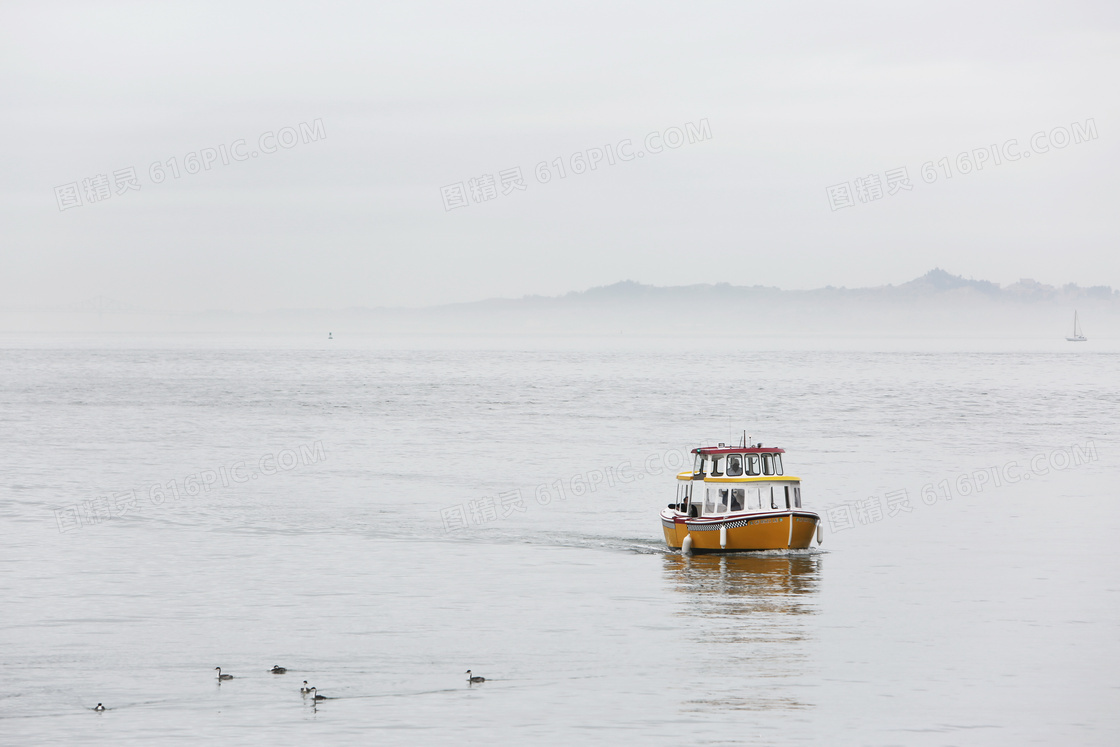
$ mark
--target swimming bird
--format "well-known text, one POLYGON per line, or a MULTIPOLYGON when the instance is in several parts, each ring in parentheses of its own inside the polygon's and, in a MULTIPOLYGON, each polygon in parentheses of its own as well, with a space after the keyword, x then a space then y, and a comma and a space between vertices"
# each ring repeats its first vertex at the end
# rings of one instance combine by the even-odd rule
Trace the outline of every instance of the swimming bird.
POLYGON ((218 673, 217 678, 220 681, 226 680, 230 680, 234 678, 233 675, 223 674, 221 672, 221 667, 215 667, 215 669, 218 673))
POLYGON ((312 691, 308 685, 308 681, 304 680, 303 685, 300 690, 302 694, 306 694, 312 691))
POLYGON ((98 703, 96 707, 92 710, 99 711, 104 711, 106 710, 102 703, 98 703))
POLYGON ((329 699, 328 696, 324 696, 317 693, 317 688, 313 687, 308 691, 312 696, 312 700, 315 701, 329 699))
POLYGON ((269 671, 274 674, 282 674, 286 673, 287 669, 278 665, 273 665, 275 666, 269 671))
POLYGON ((485 677, 479 676, 472 676, 472 671, 470 670, 465 671, 468 675, 468 682, 475 683, 480 683, 485 681, 485 677))

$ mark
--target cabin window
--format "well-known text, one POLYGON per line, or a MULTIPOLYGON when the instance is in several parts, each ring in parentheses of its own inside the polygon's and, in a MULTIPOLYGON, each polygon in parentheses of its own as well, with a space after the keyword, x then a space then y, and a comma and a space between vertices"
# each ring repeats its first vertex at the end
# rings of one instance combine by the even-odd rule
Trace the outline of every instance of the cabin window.
POLYGON ((714 513, 715 509, 715 504, 713 500, 713 489, 707 488, 705 494, 705 499, 703 507, 703 515, 710 515, 714 513))
POLYGON ((771 509, 778 509, 779 507, 777 504, 777 497, 774 490, 774 486, 770 486, 769 490, 770 492, 770 503, 771 509))
POLYGON ((729 501, 729 489, 718 489, 718 500, 715 507, 715 513, 720 514, 727 513, 729 501))
POLYGON ((758 476, 760 473, 760 466, 758 454, 749 454, 744 456, 744 464, 746 476, 758 476))
POLYGON ((793 497, 794 507, 798 508, 802 507, 801 501, 800 488, 798 487, 793 487, 793 497))
POLYGON ((760 510, 762 506, 761 501, 761 488, 753 487, 748 490, 747 497, 748 502, 746 508, 760 510))
POLYGON ((735 489, 731 489, 731 498, 730 511, 740 511, 744 510, 745 504, 745 489, 737 488, 735 489))
POLYGON ((785 506, 788 510, 791 506, 791 492, 790 488, 787 484, 786 486, 784 486, 785 502, 785 506))
POLYGON ((734 477, 741 476, 743 472, 742 455, 730 455, 727 457, 726 468, 726 475, 729 477, 734 477))
POLYGON ((694 463, 693 474, 701 474, 703 471, 704 463, 704 456, 698 452, 695 457, 694 463))
POLYGON ((712 456, 712 460, 711 475, 715 477, 723 476, 723 472, 720 470, 721 464, 722 456, 712 456))
POLYGON ((783 475, 783 469, 782 462, 780 454, 775 453, 773 456, 775 472, 776 475, 783 475))
POLYGON ((769 453, 762 454, 762 470, 764 475, 774 475, 773 455, 769 453))

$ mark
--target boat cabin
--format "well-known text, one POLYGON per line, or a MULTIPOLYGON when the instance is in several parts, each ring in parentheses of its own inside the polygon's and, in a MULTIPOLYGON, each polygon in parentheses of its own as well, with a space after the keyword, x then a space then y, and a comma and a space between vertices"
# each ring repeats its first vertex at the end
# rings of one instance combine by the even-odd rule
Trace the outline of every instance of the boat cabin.
POLYGON ((721 444, 717 447, 704 447, 692 450, 695 456, 693 470, 678 474, 677 502, 668 506, 692 518, 717 517, 740 512, 786 511, 801 507, 800 478, 785 475, 782 460, 783 449, 762 447, 758 444, 747 447, 727 447, 721 444))

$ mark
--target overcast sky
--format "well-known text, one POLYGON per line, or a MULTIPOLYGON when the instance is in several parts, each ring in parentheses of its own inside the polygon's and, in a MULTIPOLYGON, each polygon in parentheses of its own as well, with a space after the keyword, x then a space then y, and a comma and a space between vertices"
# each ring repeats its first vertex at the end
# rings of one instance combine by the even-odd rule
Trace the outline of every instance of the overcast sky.
POLYGON ((102 295, 138 308, 176 310, 422 305, 526 294, 558 294, 627 279, 659 285, 719 282, 801 288, 901 283, 934 267, 1007 284, 1027 275, 1046 282, 1120 285, 1117 167, 1120 95, 1120 5, 1114 2, 1010 3, 737 3, 179 3, 3 3, 0 10, 0 308, 59 306, 102 295), (520 167, 524 189, 501 185, 500 172, 520 167))

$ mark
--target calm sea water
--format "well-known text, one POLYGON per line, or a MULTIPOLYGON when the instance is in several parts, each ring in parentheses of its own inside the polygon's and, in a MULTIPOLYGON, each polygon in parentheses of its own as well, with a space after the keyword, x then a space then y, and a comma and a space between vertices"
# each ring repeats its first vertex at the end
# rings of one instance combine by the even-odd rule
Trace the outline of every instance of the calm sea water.
POLYGON ((1120 355, 1091 348, 988 352, 748 351, 743 343, 620 350, 475 345, 403 350, 386 343, 20 339, 0 340, 0 744, 309 744, 592 743, 596 744, 1113 745, 1120 741, 1120 572, 1117 437, 1120 355), (806 552, 684 558, 664 550, 657 511, 673 499, 678 450, 741 438, 785 447, 787 471, 802 476, 805 504, 826 516, 825 544, 806 552), (332 698, 313 706, 298 691, 304 679, 332 698), (468 667, 488 681, 468 687, 468 667), (219 685, 215 665, 236 677, 219 685))

